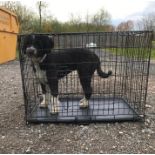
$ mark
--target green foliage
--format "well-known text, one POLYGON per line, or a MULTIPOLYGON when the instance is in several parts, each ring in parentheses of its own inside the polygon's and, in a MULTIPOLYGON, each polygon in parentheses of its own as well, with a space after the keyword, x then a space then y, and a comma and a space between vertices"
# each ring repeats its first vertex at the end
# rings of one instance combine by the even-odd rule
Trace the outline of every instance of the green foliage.
POLYGON ((109 23, 109 19, 111 18, 109 13, 103 9, 100 10, 93 16, 91 20, 93 22, 90 22, 97 26, 107 25, 105 24, 109 23))
POLYGON ((151 55, 151 59, 155 59, 155 41, 152 41, 152 48, 151 55))
POLYGON ((151 52, 151 59, 155 59, 155 48, 153 48, 151 52))
MULTIPOLYGON (((145 51, 147 50, 139 48, 133 48, 135 49, 131 48, 108 48, 107 51, 112 53, 116 55, 116 54, 122 56, 129 58, 138 59, 140 59, 147 58, 145 59, 149 58, 149 53, 145 51)), ((152 48, 151 53, 151 59, 155 59, 155 48, 152 48)))
POLYGON ((35 13, 31 10, 22 5, 19 1, 7 1, 5 2, 1 2, 0 5, 12 11, 16 14, 17 14, 19 23, 20 23, 20 33, 40 32, 46 32, 44 33, 53 32, 77 32, 96 31, 111 31, 114 29, 113 26, 110 25, 110 15, 103 9, 99 10, 95 15, 91 15, 91 16, 87 14, 86 19, 84 22, 80 16, 71 15, 71 19, 67 22, 63 23, 59 21, 51 16, 48 16, 44 13, 45 14, 41 16, 41 12, 44 12, 44 9, 49 5, 44 5, 44 3, 40 3, 42 4, 40 8, 38 2, 36 6, 38 9, 38 14, 35 13), (40 26, 41 23, 41 28, 40 26))
POLYGON ((155 47, 155 41, 152 41, 152 46, 155 47))

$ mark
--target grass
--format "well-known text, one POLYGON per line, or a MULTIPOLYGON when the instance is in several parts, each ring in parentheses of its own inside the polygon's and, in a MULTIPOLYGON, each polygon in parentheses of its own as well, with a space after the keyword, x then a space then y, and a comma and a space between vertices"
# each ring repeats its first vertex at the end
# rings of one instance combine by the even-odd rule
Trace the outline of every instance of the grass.
POLYGON ((153 48, 151 52, 151 59, 155 59, 155 48, 153 48))
MULTIPOLYGON (((143 49, 137 48, 122 48, 124 49, 118 48, 108 48, 109 52, 113 52, 112 53, 116 54, 116 51, 118 55, 125 56, 129 58, 148 58, 148 54, 147 52, 143 52, 143 49)), ((153 47, 152 45, 151 55, 151 59, 155 59, 155 41, 153 41, 152 43, 153 47)))
POLYGON ((152 45, 154 45, 155 47, 155 41, 152 41, 152 45))
POLYGON ((144 49, 136 48, 108 48, 108 51, 114 54, 115 56, 116 52, 118 56, 123 56, 128 58, 132 58, 139 59, 148 58, 148 53, 143 50, 144 49))
POLYGON ((155 41, 152 41, 152 48, 151 55, 151 59, 155 59, 155 41))

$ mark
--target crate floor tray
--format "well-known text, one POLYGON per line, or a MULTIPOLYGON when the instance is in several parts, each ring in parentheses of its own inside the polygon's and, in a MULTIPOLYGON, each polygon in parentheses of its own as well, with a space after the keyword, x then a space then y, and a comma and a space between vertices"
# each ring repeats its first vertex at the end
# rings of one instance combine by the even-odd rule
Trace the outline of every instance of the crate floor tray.
POLYGON ((49 104, 49 108, 45 109, 42 109, 37 106, 37 109, 36 106, 27 119, 28 122, 40 123, 41 122, 65 122, 87 122, 97 122, 118 121, 126 121, 139 120, 140 118, 132 108, 123 99, 119 98, 116 99, 112 98, 104 99, 106 98, 92 98, 89 102, 89 108, 83 109, 82 110, 79 106, 79 102, 81 98, 61 98, 60 101, 60 107, 59 114, 57 115, 51 115, 49 111, 50 106, 49 104))

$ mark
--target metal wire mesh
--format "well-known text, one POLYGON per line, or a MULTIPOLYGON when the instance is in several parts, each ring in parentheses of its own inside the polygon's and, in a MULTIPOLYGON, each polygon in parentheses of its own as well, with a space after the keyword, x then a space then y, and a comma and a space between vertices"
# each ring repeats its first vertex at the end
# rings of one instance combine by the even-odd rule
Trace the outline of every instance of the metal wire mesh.
MULTIPOLYGON (((88 49, 96 54, 99 58, 101 63, 101 67, 104 72, 112 71, 112 76, 105 79, 99 77, 95 71, 91 81, 91 85, 93 89, 92 95, 89 103, 89 107, 85 109, 80 109, 79 104, 80 99, 84 96, 77 71, 73 71, 63 78, 59 80, 58 89, 60 102, 58 115, 51 115, 49 110, 51 106, 45 109, 39 108, 40 100, 41 88, 33 70, 31 59, 24 54, 22 50, 22 40, 25 35, 20 35, 20 54, 21 72, 23 85, 25 104, 26 120, 30 122, 80 122, 109 121, 134 120, 143 119, 145 114, 145 106, 147 91, 147 87, 149 71, 150 56, 151 50, 152 32, 148 31, 133 31, 129 32, 113 32, 71 33, 49 34, 48 35, 52 35, 54 40, 54 48, 50 52, 57 52, 62 51, 65 49, 70 49, 79 48, 88 49)), ((50 89, 46 95, 46 102, 50 103, 50 89)), ((44 35, 46 34, 36 34, 39 35, 44 35)))

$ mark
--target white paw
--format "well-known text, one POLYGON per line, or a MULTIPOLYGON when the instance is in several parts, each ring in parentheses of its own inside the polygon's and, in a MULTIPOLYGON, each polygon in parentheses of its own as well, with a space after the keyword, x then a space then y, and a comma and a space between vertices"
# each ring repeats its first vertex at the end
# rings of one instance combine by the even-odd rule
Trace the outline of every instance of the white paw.
POLYGON ((53 107, 52 108, 50 112, 53 116, 54 115, 59 113, 59 107, 55 106, 53 107))
POLYGON ((80 100, 80 108, 88 108, 89 106, 89 101, 85 98, 84 98, 80 100))
POLYGON ((48 106, 47 102, 46 104, 46 99, 45 94, 43 94, 41 95, 42 99, 42 100, 40 104, 40 108, 47 108, 48 106))
POLYGON ((53 114, 58 114, 59 112, 59 108, 60 102, 58 98, 59 97, 53 97, 52 95, 51 100, 51 108, 50 113, 53 114))

